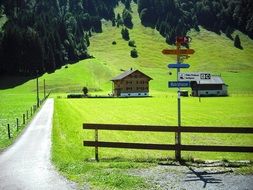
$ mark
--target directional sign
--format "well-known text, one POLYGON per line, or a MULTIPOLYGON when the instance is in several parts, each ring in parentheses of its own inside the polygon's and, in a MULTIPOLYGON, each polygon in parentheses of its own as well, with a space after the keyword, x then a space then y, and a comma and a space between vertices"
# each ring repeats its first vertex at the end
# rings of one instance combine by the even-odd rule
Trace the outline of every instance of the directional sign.
POLYGON ((179 36, 181 37, 176 37, 176 41, 179 43, 189 43, 191 40, 191 38, 187 36, 179 36))
POLYGON ((195 51, 192 49, 165 49, 161 52, 166 55, 170 54, 177 55, 183 55, 194 54, 195 51))
POLYGON ((168 64, 168 68, 188 68, 191 66, 188 64, 181 63, 183 64, 168 64))
POLYGON ((198 72, 191 73, 193 72, 189 73, 179 73, 178 76, 178 80, 181 81, 194 81, 207 80, 211 80, 211 75, 210 73, 198 72))
POLYGON ((179 55, 181 59, 187 59, 191 57, 188 55, 179 55))
POLYGON ((169 81, 168 84, 169 88, 173 88, 184 87, 190 87, 190 82, 188 81, 178 81, 180 82, 174 81, 169 81))

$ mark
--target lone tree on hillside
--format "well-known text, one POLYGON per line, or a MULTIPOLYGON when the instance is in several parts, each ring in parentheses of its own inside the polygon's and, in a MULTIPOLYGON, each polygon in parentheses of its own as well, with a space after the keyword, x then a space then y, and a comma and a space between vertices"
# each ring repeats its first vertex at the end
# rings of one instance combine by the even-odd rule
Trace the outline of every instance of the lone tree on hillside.
POLYGON ((126 40, 127 41, 129 41, 130 37, 129 36, 129 32, 127 28, 122 28, 121 33, 122 34, 122 38, 126 40))
POLYGON ((87 96, 88 92, 88 88, 87 87, 83 87, 82 92, 83 90, 84 95, 87 96))
POLYGON ((241 45, 241 41, 240 40, 239 35, 236 35, 234 41, 234 45, 236 48, 243 49, 241 45))
POLYGON ((134 50, 131 50, 130 54, 132 58, 137 58, 138 57, 138 53, 136 49, 132 49, 134 50))

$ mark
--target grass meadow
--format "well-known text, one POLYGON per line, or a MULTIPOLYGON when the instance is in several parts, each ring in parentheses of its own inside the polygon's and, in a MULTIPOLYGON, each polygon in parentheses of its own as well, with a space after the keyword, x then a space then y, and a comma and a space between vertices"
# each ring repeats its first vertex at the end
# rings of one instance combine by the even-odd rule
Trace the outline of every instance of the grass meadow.
MULTIPOLYGON (((59 170, 64 173, 67 177, 82 184, 88 182, 96 189, 129 189, 148 188, 148 185, 138 178, 137 179, 127 174, 128 169, 135 168, 142 168, 155 165, 161 161, 165 161, 169 159, 174 159, 174 151, 168 151, 139 150, 123 149, 99 148, 100 163, 94 162, 94 148, 82 146, 82 140, 94 140, 94 130, 82 130, 82 123, 102 123, 152 125, 177 125, 177 106, 176 97, 171 94, 167 96, 147 98, 98 99, 76 99, 72 100, 64 99, 56 99, 55 104, 53 139, 53 161, 59 170)), ((190 98, 182 98, 182 125, 187 126, 252 126, 253 124, 253 116, 252 109, 253 101, 252 97, 204 98, 199 102, 198 98, 190 98)), ((99 131, 99 141, 127 142, 174 144, 174 133, 133 132, 99 131)), ((217 134, 193 134, 182 134, 182 144, 222 145, 247 146, 253 146, 253 135, 217 134)), ((252 160, 252 154, 242 153, 219 153, 197 152, 183 152, 182 157, 186 160, 252 160)))

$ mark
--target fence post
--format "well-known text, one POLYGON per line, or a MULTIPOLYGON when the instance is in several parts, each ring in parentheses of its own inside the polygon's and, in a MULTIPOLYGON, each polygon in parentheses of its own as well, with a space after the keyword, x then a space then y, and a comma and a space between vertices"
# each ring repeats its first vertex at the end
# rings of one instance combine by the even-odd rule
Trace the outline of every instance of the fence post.
POLYGON ((11 125, 7 124, 8 137, 10 140, 11 137, 10 130, 10 126, 11 125))
POLYGON ((29 118, 28 113, 28 109, 26 112, 26 118, 28 121, 29 118))
POLYGON ((33 113, 37 112, 36 111, 36 105, 33 105, 33 113))
POLYGON ((23 114, 23 124, 25 124, 25 114, 23 114))
POLYGON ((32 118, 33 111, 32 110, 32 106, 31 108, 31 116, 32 118))
POLYGON ((95 158, 97 162, 99 161, 98 152, 98 145, 97 147, 98 139, 98 129, 95 129, 95 140, 96 144, 95 149, 95 158))
POLYGON ((17 131, 19 130, 19 121, 17 117, 16 119, 17 131))

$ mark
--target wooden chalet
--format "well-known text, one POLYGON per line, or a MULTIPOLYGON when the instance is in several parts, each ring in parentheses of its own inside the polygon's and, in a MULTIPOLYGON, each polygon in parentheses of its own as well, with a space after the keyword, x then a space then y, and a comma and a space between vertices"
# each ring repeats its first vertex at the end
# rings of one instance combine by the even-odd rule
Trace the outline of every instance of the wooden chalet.
POLYGON ((227 89, 228 85, 226 85, 220 76, 218 76, 212 75, 211 80, 205 80, 195 81, 191 82, 192 94, 192 96, 226 96, 228 95, 228 91, 227 89))
POLYGON ((132 69, 128 70, 121 74, 115 77, 111 80, 113 83, 112 92, 113 90, 113 95, 119 97, 128 97, 135 96, 133 97, 142 96, 149 96, 149 81, 153 79, 150 77, 138 70, 134 70, 131 68, 132 69))

